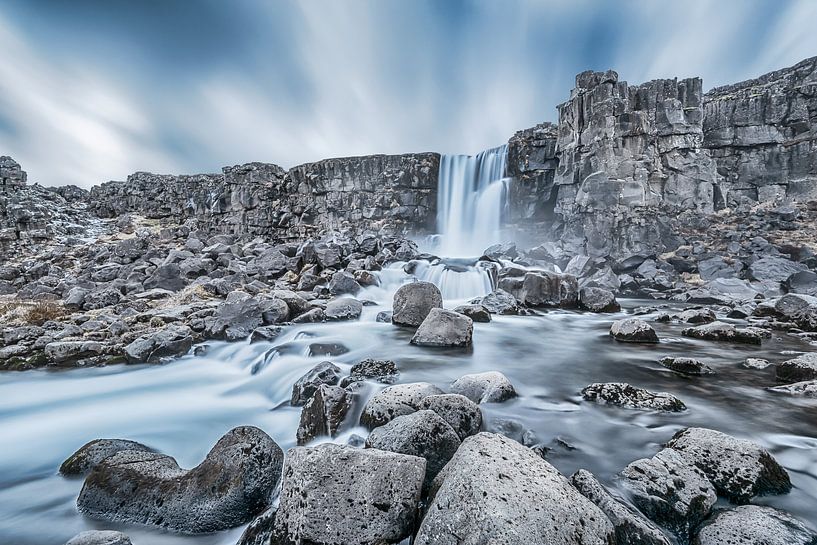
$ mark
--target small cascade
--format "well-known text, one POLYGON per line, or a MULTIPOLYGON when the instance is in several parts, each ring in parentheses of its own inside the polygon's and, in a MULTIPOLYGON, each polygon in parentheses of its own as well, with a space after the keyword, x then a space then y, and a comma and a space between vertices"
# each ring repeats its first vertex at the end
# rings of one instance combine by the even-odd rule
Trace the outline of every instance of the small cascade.
POLYGON ((493 291, 493 281, 489 270, 473 260, 449 258, 430 263, 423 261, 417 263, 413 273, 418 279, 431 282, 438 286, 445 300, 464 300, 482 296, 493 291))
POLYGON ((506 206, 509 180, 506 176, 507 145, 480 152, 477 156, 457 155, 444 155, 441 160, 438 187, 438 212, 437 225, 440 235, 438 253, 451 257, 470 257, 479 256, 483 250, 492 244, 499 242, 502 216, 506 206))

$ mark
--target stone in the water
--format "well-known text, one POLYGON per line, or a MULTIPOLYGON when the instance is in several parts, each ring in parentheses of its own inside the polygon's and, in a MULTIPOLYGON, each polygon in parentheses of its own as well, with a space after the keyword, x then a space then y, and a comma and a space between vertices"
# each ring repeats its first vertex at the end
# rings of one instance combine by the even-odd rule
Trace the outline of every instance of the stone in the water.
POLYGON ((237 545, 271 545, 271 540, 273 537, 273 530, 277 507, 271 507, 253 519, 244 531, 239 539, 237 545))
POLYGON ((362 289, 353 275, 345 271, 337 271, 332 277, 328 285, 329 292, 334 295, 339 295, 348 294, 355 295, 362 289))
POLYGON ((65 545, 132 545, 130 538, 122 532, 109 530, 92 530, 80 533, 68 541, 65 545))
POLYGON ((806 353, 794 358, 783 362, 778 365, 776 369, 776 376, 778 381, 788 383, 799 382, 817 379, 817 353, 806 353))
POLYGON ((249 339, 251 343, 262 342, 270 342, 279 337, 283 330, 282 326, 264 326, 254 329, 249 339))
POLYGON ((396 363, 390 360, 384 360, 366 359, 353 366, 348 377, 345 377, 341 383, 343 387, 355 382, 359 382, 365 380, 372 380, 386 384, 392 384, 396 381, 399 374, 396 363))
POLYGON ((790 293, 782 297, 775 303, 774 308, 775 312, 783 318, 794 323, 799 327, 807 331, 817 331, 817 297, 790 293))
POLYGON ((676 433, 667 446, 677 451, 689 462, 701 470, 714 485, 719 494, 737 503, 746 503, 755 496, 788 493, 792 487, 788 473, 767 451, 752 441, 741 439, 707 428, 687 428, 676 433))
POLYGON ((341 369, 336 365, 329 361, 325 361, 318 364, 297 380, 293 386, 291 400, 291 405, 298 406, 305 404, 312 396, 321 384, 332 385, 336 385, 340 380, 341 369))
POLYGON ((426 463, 423 458, 373 449, 363 449, 332 444, 324 444, 313 447, 298 447, 288 450, 278 511, 275 517, 272 543, 381 545, 387 543, 396 543, 412 535, 418 510, 426 463))
POLYGON ((153 452, 153 450, 143 444, 133 441, 121 439, 96 439, 85 444, 61 464, 59 472, 64 475, 85 475, 98 464, 103 460, 119 452, 124 451, 153 452))
POLYGON ((616 312, 622 310, 614 295, 611 291, 602 288, 594 287, 584 287, 579 293, 579 306, 592 312, 602 313, 607 312, 616 312))
POLYGON ((717 499, 716 491, 703 473, 678 452, 672 449, 664 449, 651 458, 637 460, 628 465, 622 472, 624 487, 630 491, 634 504, 653 521, 675 533, 681 543, 687 543, 691 533, 707 516, 717 499))
POLYGON ((483 419, 480 407, 474 402, 461 394, 441 394, 428 396, 419 403, 418 410, 432 410, 442 417, 462 439, 480 432, 483 419))
POLYGON ((705 363, 693 358, 683 357, 665 357, 658 361, 663 366, 677 373, 687 375, 702 375, 713 374, 716 372, 705 363))
POLYGON ((799 396, 813 398, 817 398, 817 380, 805 381, 768 388, 773 392, 786 394, 794 396, 799 396))
POLYGON ((678 412, 686 410, 685 404, 679 399, 671 394, 664 392, 652 392, 645 389, 632 386, 626 383, 593 383, 582 390, 582 395, 586 400, 606 404, 622 406, 629 408, 655 410, 671 412, 678 412))
POLYGON ((168 325, 156 332, 140 337, 125 347, 125 353, 129 363, 160 363, 168 359, 186 354, 193 345, 193 332, 189 327, 180 325, 168 325))
POLYGON ((326 319, 331 320, 349 320, 359 318, 362 312, 363 304, 359 301, 352 298, 338 298, 328 302, 324 311, 326 319))
POLYGON ((438 308, 432 308, 425 319, 420 325, 411 340, 411 344, 430 347, 466 347, 472 345, 473 329, 473 320, 465 315, 449 310, 438 308))
POLYGON ((744 505, 718 512, 703 525, 694 541, 694 545, 817 545, 817 534, 803 523, 789 514, 771 507, 755 505, 744 505))
POLYGON ((616 498, 588 471, 580 469, 571 477, 571 483, 580 493, 599 507, 611 521, 615 530, 616 543, 632 545, 671 545, 669 539, 652 523, 635 510, 616 498))
POLYGON ((608 545, 613 542, 613 526, 602 511, 578 492, 557 470, 531 450, 516 442, 500 435, 483 432, 465 439, 452 459, 434 481, 431 501, 416 536, 415 545, 503 544, 508 545, 556 544, 563 545, 608 545))
POLYGON ((316 438, 322 436, 335 437, 340 427, 352 406, 353 395, 346 389, 331 385, 321 384, 309 398, 302 410, 298 429, 296 435, 298 445, 303 445, 316 438))
POLYGON ((476 403, 499 403, 517 396, 514 386, 504 374, 496 371, 490 371, 488 372, 465 375, 456 380, 451 386, 451 393, 462 395, 476 403))
POLYGON ((619 320, 613 323, 610 330, 610 335, 616 340, 622 342, 651 343, 655 343, 659 342, 658 336, 654 329, 647 323, 641 319, 633 318, 626 318, 628 319, 619 320))
POLYGON ((422 400, 431 395, 436 395, 445 393, 441 389, 427 382, 412 383, 395 385, 386 388, 372 397, 364 407, 360 419, 361 424, 370 428, 382 426, 394 418, 417 411, 422 400))
POLYGON ((392 323, 399 325, 413 327, 419 327, 433 308, 442 308, 442 294, 437 286, 429 282, 414 282, 401 286, 395 293, 393 300, 392 323))
POLYGON ((761 358, 746 358, 743 364, 743 367, 751 369, 763 369, 767 368, 773 364, 769 361, 761 358))
POLYGON ((475 322, 487 323, 491 321, 490 311, 482 304, 469 304, 467 305, 460 305, 453 310, 470 318, 475 322))
POLYGON ((689 309, 682 312, 678 315, 678 319, 683 322, 693 324, 701 324, 714 322, 717 319, 715 314, 711 309, 704 308, 700 309, 689 309))
POLYGON ((341 343, 335 342, 316 342, 309 345, 307 349, 307 355, 310 357, 330 357, 339 356, 349 352, 349 349, 341 343))
POLYGON ((426 490, 431 482, 456 452, 461 442, 459 437, 445 419, 432 410, 420 410, 411 414, 399 416, 386 424, 373 430, 366 441, 366 447, 423 457, 427 460, 424 487, 426 490))
POLYGON ((124 451, 103 460, 93 468, 86 478, 77 502, 80 512, 90 517, 128 523, 152 525, 183 533, 197 533, 212 532, 244 524, 269 505, 272 493, 280 480, 283 453, 276 443, 260 429, 252 427, 238 427, 225 434, 212 449, 202 463, 190 470, 182 470, 173 458, 156 453, 124 451))
POLYGON ((485 307, 491 314, 508 315, 517 315, 519 312, 519 303, 513 294, 501 289, 496 289, 495 291, 475 301, 475 304, 479 304, 485 307))
POLYGON ((738 329, 734 325, 722 322, 713 322, 708 324, 682 330, 682 335, 685 336, 698 339, 718 341, 727 341, 748 344, 761 344, 761 335, 756 331, 748 329, 738 329))

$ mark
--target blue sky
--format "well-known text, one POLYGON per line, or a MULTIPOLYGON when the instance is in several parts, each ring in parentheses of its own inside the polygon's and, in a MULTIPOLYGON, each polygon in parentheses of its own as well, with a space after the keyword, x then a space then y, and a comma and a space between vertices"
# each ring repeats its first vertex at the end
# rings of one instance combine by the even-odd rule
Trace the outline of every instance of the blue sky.
POLYGON ((0 5, 0 153, 14 156, 29 173, 29 179, 48 185, 71 183, 87 187, 140 170, 176 173, 219 171, 221 166, 252 161, 273 162, 286 167, 327 157, 431 150, 446 153, 471 153, 503 143, 517 130, 556 118, 555 106, 567 98, 577 72, 613 68, 631 84, 662 77, 703 76, 705 88, 747 79, 817 54, 817 0, 473 0, 307 0, 297 1, 121 0, 1 0, 0 5))

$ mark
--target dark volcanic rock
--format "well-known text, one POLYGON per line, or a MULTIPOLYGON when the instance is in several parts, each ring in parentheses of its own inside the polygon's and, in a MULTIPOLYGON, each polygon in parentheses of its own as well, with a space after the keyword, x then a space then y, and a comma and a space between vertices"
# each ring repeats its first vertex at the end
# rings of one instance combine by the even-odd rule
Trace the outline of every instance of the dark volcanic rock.
POLYGON ((373 396, 364 407, 360 419, 361 424, 371 428, 382 426, 394 418, 417 411, 422 400, 431 395, 444 394, 442 390, 432 384, 424 382, 417 382, 390 386, 373 396))
POLYGON ((169 325, 156 332, 140 337, 125 347, 125 353, 129 363, 157 363, 186 354, 191 349, 194 340, 192 331, 188 326, 174 325, 169 325))
POLYGON ((610 335, 616 340, 622 342, 653 343, 659 342, 657 334, 652 327, 641 319, 633 318, 626 318, 628 319, 619 320, 613 323, 610 330, 610 335))
POLYGON ((95 466, 87 477, 77 501, 78 508, 84 514, 94 518, 157 526, 184 533, 211 532, 240 525, 248 521, 266 507, 279 480, 284 453, 271 438, 259 429, 251 427, 240 427, 232 430, 220 439, 201 464, 190 470, 181 470, 173 458, 156 453, 124 451, 105 459, 95 466))
POLYGON ((450 387, 451 393, 463 395, 475 403, 499 403, 513 398, 517 396, 514 386, 504 374, 496 371, 490 371, 488 372, 465 375, 456 380, 450 387))
POLYGON ((491 321, 491 317, 488 308, 481 304, 469 304, 459 306, 454 309, 455 312, 462 314, 470 318, 475 322, 487 323, 491 321))
POLYGON ((59 470, 62 475, 85 475, 98 464, 103 460, 120 452, 124 451, 153 452, 153 450, 142 444, 134 441, 119 439, 97 439, 89 442, 84 445, 61 464, 59 470))
POLYGON ((325 361, 318 364, 297 380, 292 389, 291 405, 298 406, 305 404, 318 388, 321 384, 330 385, 337 385, 340 380, 341 370, 339 367, 330 361, 325 361))
POLYGON ((460 394, 439 394, 425 397, 418 405, 418 410, 432 410, 442 417, 452 428, 460 438, 464 439, 479 432, 483 421, 481 409, 475 402, 460 394))
POLYGON ((805 381, 817 379, 817 353, 807 353, 783 362, 779 364, 776 369, 776 376, 779 381, 788 383, 805 381))
POLYGON ((322 436, 335 437, 340 427, 352 406, 353 400, 353 395, 342 387, 321 384, 305 404, 302 410, 298 429, 296 435, 298 445, 303 445, 316 438, 322 436))
POLYGON ((519 303, 514 295, 502 289, 496 289, 493 293, 476 300, 474 304, 479 304, 485 307, 491 314, 508 315, 515 315, 519 313, 519 303))
POLYGON ((817 398, 817 380, 808 380, 810 381, 805 381, 769 388, 769 390, 777 393, 781 393, 794 396, 799 396, 811 398, 817 398))
POLYGON ((130 538, 125 534, 121 532, 108 530, 91 530, 79 534, 70 539, 65 545, 132 545, 130 538))
POLYGON ((817 545, 817 535, 803 523, 787 513, 767 506, 745 505, 734 508, 719 511, 703 525, 694 541, 694 545, 817 545))
POLYGON ((817 297, 807 296, 809 295, 787 294, 782 297, 775 303, 774 308, 775 312, 781 317, 798 325, 799 327, 808 331, 817 331, 817 297))
POLYGON ((737 503, 746 503, 756 495, 779 494, 790 492, 792 486, 788 474, 766 450, 751 441, 736 438, 720 432, 704 428, 686 428, 675 435, 667 446, 679 452, 686 460, 700 469, 714 485, 719 493, 737 503))
POLYGON ((432 308, 411 339, 411 344, 430 347, 464 347, 471 346, 473 333, 473 320, 465 315, 449 310, 438 308, 432 308))
POLYGON ((621 308, 614 295, 611 291, 596 287, 585 287, 579 293, 579 306, 592 312, 618 312, 621 308))
POLYGON ((752 279, 758 281, 769 281, 777 283, 781 283, 794 274, 808 269, 805 265, 781 257, 769 256, 760 259, 752 263, 749 267, 749 273, 752 279))
POLYGON ((693 338, 705 340, 724 341, 747 344, 753 344, 760 345, 762 338, 758 332, 747 329, 739 329, 730 324, 722 322, 714 322, 712 323, 682 330, 682 335, 693 338))
POLYGON ((437 286, 429 282, 414 282, 401 286, 395 293, 393 300, 392 323, 411 327, 418 327, 426 318, 433 308, 442 308, 442 296, 437 286))
POLYGON ((370 379, 385 384, 393 384, 397 379, 399 372, 396 363, 390 360, 384 360, 366 359, 352 366, 349 377, 344 378, 341 384, 344 387, 352 383, 370 379))
POLYGON ((361 302, 355 299, 349 298, 339 298, 328 302, 324 311, 325 319, 332 320, 347 320, 359 318, 362 312, 363 306, 361 302))
POLYGON ((684 357, 665 357, 658 361, 663 366, 677 373, 687 375, 701 375, 714 374, 715 371, 709 366, 697 359, 684 357))
POLYGON ((582 390, 582 395, 585 400, 606 404, 622 406, 628 408, 678 412, 686 410, 685 404, 673 395, 665 392, 653 392, 624 383, 593 383, 582 390))

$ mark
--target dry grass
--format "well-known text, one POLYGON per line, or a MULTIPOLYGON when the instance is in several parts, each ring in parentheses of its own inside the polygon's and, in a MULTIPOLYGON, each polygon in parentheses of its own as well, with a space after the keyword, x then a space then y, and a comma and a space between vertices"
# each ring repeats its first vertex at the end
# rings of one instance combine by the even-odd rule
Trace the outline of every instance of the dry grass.
POLYGON ((65 308, 59 303, 52 301, 30 301, 6 300, 0 302, 0 322, 7 324, 26 324, 39 326, 51 320, 58 320, 68 314, 65 308))

